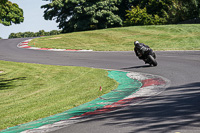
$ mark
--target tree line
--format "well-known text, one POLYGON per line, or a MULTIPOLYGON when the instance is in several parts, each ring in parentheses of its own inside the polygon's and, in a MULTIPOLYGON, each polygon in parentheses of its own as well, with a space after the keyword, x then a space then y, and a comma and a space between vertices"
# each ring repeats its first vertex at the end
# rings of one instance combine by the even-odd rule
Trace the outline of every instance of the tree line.
POLYGON ((124 23, 126 26, 135 25, 149 25, 168 24, 176 24, 186 20, 199 18, 200 16, 200 0, 189 0, 191 1, 185 0, 138 0, 138 4, 135 0, 136 3, 130 8, 132 9, 125 12, 127 12, 126 17, 126 21, 125 19, 124 23))
MULTIPOLYGON (((100 29, 108 28, 125 26, 146 25, 174 24, 176 24, 189 19, 200 18, 200 0, 45 0, 50 2, 49 3, 40 7, 44 9, 44 20, 56 20, 58 26, 62 33, 100 29)), ((7 0, 0 0, 0 21, 3 25, 8 26, 12 24, 12 23, 17 24, 22 23, 24 19, 23 15, 23 11, 18 5, 7 0)), ((33 33, 28 33, 21 35, 14 35, 25 37, 29 34, 33 36, 33 33)), ((11 35, 13 38, 14 34, 11 35)), ((39 35, 34 35, 35 36, 39 35)))
POLYGON ((200 17, 200 0, 141 0, 46 0, 51 2, 41 7, 45 9, 44 14, 44 18, 47 20, 55 20, 59 24, 58 26, 64 33, 69 32, 90 30, 124 26, 144 25, 171 24, 175 24, 188 19, 196 18, 200 17))
POLYGON ((41 30, 38 32, 33 33, 35 32, 23 32, 15 33, 11 33, 8 38, 10 39, 13 38, 22 38, 33 37, 48 36, 53 35, 57 35, 61 33, 61 31, 55 30, 53 30, 49 32, 45 32, 44 30, 41 30))

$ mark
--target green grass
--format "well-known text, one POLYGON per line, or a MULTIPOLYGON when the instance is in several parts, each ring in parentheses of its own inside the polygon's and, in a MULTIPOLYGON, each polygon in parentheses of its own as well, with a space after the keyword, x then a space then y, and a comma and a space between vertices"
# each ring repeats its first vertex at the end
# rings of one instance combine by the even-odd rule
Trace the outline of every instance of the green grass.
POLYGON ((0 61, 0 122, 0 130, 20 124, 28 122, 62 112, 97 98, 99 96, 109 92, 110 90, 114 89, 118 86, 117 82, 107 76, 108 72, 105 70, 89 68, 79 67, 56 66, 35 64, 21 63, 10 62, 4 61, 0 61), (101 93, 99 90, 100 86, 102 86, 103 90, 101 93))
POLYGON ((133 50, 133 41, 137 40, 148 45, 155 50, 200 50, 200 24, 188 24, 184 25, 169 25, 135 26, 130 27, 114 28, 99 30, 90 31, 82 32, 77 32, 64 34, 53 36, 44 37, 35 39, 30 42, 29 45, 38 47, 47 48, 70 49, 91 49, 95 51, 129 51, 133 50))

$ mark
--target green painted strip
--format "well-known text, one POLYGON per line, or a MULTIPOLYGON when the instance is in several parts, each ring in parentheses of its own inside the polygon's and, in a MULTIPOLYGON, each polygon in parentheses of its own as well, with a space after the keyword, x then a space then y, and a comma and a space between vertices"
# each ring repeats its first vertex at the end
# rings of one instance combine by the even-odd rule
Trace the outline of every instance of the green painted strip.
POLYGON ((44 125, 51 124, 52 124, 59 121, 64 120, 83 114, 87 112, 92 112, 98 109, 102 108, 107 105, 111 105, 113 103, 123 99, 124 98, 134 93, 139 90, 140 87, 141 89, 142 83, 137 80, 134 80, 126 76, 127 72, 115 71, 108 71, 109 74, 108 75, 109 77, 115 79, 119 84, 118 88, 113 91, 102 96, 90 102, 86 103, 74 108, 68 110, 62 113, 61 113, 51 116, 41 119, 24 124, 13 127, 11 127, 0 132, 1 133, 16 133, 31 129, 38 128, 44 125))

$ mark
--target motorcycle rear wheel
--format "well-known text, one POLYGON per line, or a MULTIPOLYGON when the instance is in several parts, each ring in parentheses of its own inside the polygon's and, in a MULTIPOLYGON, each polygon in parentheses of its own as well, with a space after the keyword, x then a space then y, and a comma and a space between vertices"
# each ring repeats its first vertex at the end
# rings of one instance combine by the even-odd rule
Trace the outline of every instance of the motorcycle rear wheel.
POLYGON ((148 58, 150 62, 150 65, 157 66, 157 62, 152 55, 148 55, 148 58))

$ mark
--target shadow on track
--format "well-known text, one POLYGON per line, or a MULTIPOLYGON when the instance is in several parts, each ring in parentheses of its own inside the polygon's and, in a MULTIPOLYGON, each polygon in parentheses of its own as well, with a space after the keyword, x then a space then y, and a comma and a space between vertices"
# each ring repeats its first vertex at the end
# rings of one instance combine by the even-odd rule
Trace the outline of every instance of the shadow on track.
POLYGON ((153 67, 149 65, 140 65, 142 66, 137 66, 124 68, 120 68, 123 70, 131 69, 144 68, 153 67))
POLYGON ((200 121, 200 105, 199 107, 200 99, 200 82, 196 82, 184 85, 171 87, 167 88, 168 94, 158 95, 146 100, 141 104, 136 105, 127 107, 126 110, 118 110, 118 111, 100 115, 96 118, 88 121, 89 123, 96 121, 107 120, 107 122, 101 126, 113 126, 120 129, 128 127, 132 130, 131 133, 134 132, 138 133, 139 132, 157 132, 167 133, 174 130, 179 131, 179 129, 195 130, 196 127, 199 127, 200 121))

